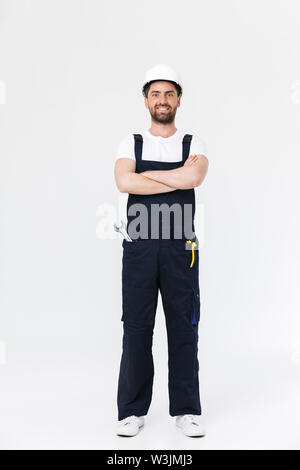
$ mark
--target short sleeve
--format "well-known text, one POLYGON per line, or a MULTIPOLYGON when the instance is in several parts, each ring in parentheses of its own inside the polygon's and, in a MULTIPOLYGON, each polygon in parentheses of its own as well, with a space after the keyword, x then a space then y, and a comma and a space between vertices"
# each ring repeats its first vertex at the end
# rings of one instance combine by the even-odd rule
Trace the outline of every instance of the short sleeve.
POLYGON ((192 139, 190 149, 190 155, 192 155, 201 154, 206 156, 207 159, 207 150, 206 145, 203 139, 199 137, 199 136, 195 134, 192 139))
POLYGON ((128 134, 119 144, 117 150, 115 160, 116 160, 123 157, 129 158, 135 160, 134 145, 134 138, 133 134, 128 134))

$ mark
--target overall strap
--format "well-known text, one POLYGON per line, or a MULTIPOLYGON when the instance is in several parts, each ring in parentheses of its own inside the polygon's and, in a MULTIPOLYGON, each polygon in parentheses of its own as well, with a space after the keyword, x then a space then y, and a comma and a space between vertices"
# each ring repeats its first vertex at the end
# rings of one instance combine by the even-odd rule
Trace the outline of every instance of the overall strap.
POLYGON ((134 135, 135 143, 134 149, 135 151, 135 156, 136 162, 138 162, 142 160, 142 153, 143 143, 143 139, 141 134, 132 134, 134 135))
POLYGON ((185 162, 189 155, 190 149, 190 144, 193 136, 189 134, 185 134, 182 141, 182 161, 185 162))

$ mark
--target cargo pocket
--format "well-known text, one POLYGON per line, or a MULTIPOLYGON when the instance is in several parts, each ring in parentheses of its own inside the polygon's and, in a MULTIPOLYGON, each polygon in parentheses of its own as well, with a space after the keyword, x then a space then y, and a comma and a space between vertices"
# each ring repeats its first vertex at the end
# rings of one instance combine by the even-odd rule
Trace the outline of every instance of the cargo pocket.
POLYGON ((193 288, 192 291, 192 302, 191 321, 192 325, 196 325, 199 322, 200 318, 200 289, 198 288, 193 288))
POLYGON ((122 242, 122 246, 123 248, 127 247, 136 246, 137 240, 128 241, 124 238, 122 242))

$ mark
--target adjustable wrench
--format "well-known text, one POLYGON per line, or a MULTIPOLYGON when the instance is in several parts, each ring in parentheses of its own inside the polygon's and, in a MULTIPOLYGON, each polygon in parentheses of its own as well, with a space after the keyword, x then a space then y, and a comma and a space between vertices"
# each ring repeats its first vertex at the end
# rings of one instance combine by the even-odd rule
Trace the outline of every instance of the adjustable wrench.
POLYGON ((123 220, 121 220, 121 224, 114 223, 114 228, 116 232, 120 232, 127 241, 132 242, 132 240, 129 236, 126 230, 126 226, 123 220))

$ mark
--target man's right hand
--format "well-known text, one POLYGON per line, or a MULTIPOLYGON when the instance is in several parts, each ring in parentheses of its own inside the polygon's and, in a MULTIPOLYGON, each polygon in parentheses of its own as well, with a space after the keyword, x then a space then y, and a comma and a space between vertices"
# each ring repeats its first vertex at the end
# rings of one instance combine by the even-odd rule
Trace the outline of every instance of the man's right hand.
POLYGON ((119 191, 123 193, 147 195, 156 194, 174 191, 176 188, 171 187, 166 184, 155 181, 145 176, 141 173, 136 173, 136 161, 130 158, 125 157, 123 158, 118 158, 115 163, 115 167, 114 171, 116 183, 119 191))

